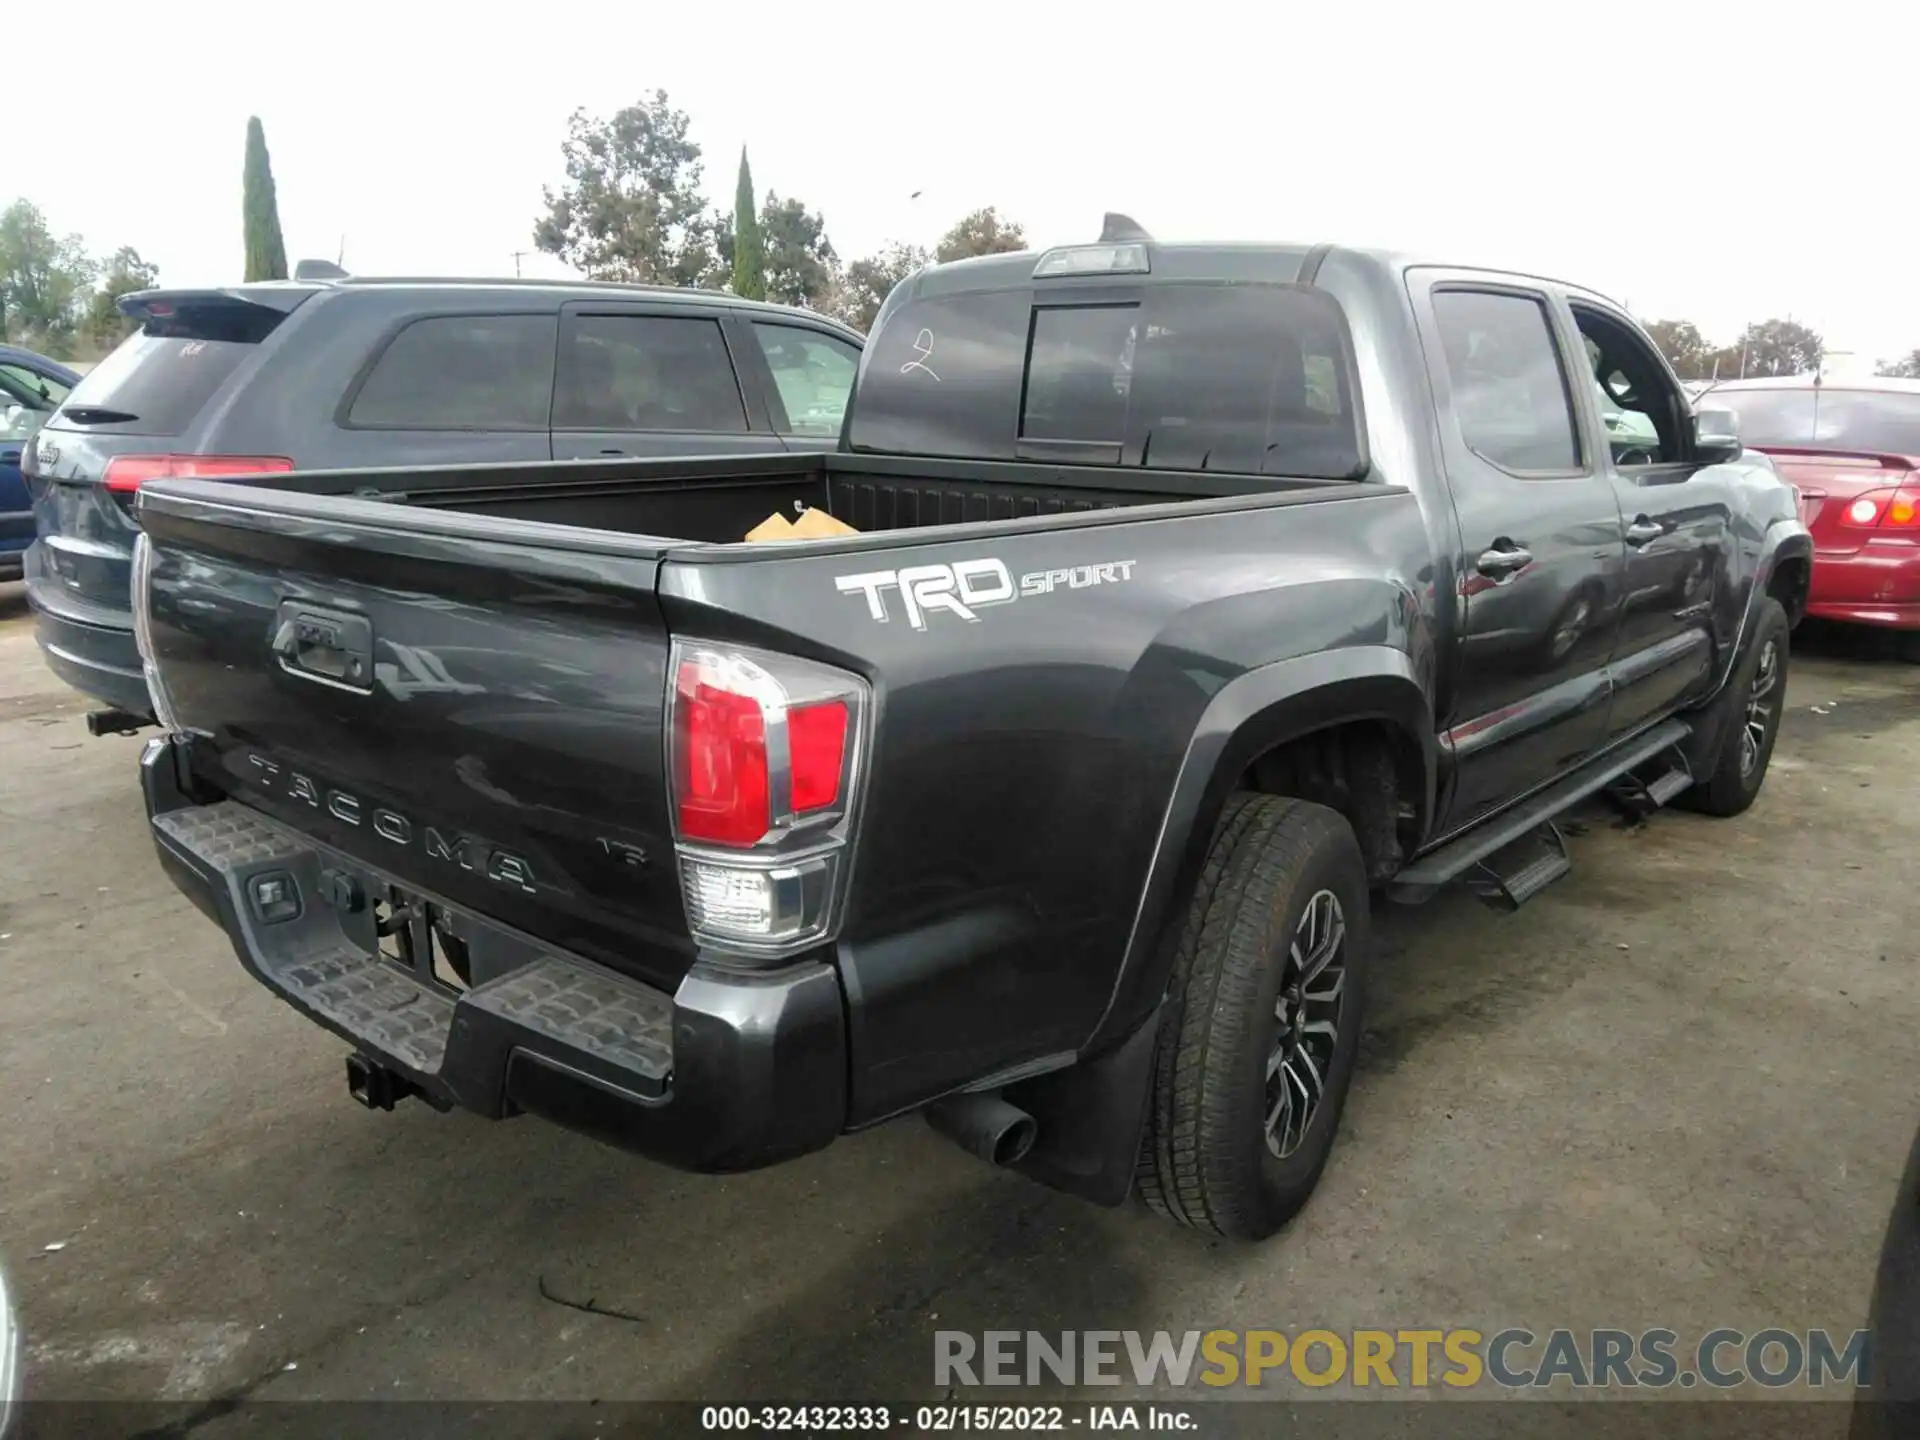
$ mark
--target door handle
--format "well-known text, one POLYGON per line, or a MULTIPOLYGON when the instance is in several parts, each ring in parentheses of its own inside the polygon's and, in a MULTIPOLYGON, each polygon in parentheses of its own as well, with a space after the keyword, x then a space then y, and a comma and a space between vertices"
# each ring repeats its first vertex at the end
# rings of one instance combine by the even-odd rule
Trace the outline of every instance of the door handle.
POLYGON ((1624 533, 1627 543, 1636 547, 1641 547, 1668 533, 1665 527, 1643 516, 1636 518, 1634 522, 1627 527, 1624 533))
POLYGON ((1493 546, 1479 555, 1475 567, 1480 574, 1498 580, 1506 580, 1534 561, 1531 552, 1503 538, 1495 541, 1493 546))

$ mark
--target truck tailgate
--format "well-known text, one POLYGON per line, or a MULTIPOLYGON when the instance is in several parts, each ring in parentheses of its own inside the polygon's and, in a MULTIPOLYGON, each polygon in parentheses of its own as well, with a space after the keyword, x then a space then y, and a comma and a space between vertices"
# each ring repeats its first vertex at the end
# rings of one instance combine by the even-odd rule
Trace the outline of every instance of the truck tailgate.
POLYGON ((513 520, 433 512, 430 525, 403 506, 178 482, 143 496, 151 651, 176 724, 193 735, 191 763, 199 779, 423 895, 492 919, 670 990, 693 958, 671 851, 663 735, 669 642, 655 593, 660 547, 642 538, 570 531, 565 549, 546 546, 513 520))

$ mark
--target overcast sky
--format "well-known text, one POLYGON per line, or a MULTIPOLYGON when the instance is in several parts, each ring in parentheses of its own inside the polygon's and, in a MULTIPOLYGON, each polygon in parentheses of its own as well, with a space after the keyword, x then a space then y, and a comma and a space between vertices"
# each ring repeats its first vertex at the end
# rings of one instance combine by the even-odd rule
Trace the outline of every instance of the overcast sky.
MULTIPOLYGON (((1093 237, 1104 209, 1126 209, 1162 239, 1328 240, 1416 249, 1447 261, 1522 266, 1597 287, 1647 318, 1688 317, 1721 342, 1748 320, 1788 313, 1824 332, 1830 348, 1879 357, 1920 347, 1914 60, 1920 9, 1909 2, 1553 4, 1106 0, 681 6, 623 3, 445 5, 409 0, 226 4, 157 2, 39 9, 40 59, 9 44, 3 89, 12 113, 58 113, 60 126, 15 124, 0 154, 0 203, 20 193, 100 253, 131 243, 173 283, 231 282, 241 274, 240 176, 246 116, 264 119, 290 257, 336 255, 359 273, 511 274, 560 157, 569 111, 605 113, 663 86, 705 150, 707 195, 730 209, 738 151, 749 146, 756 182, 822 211, 843 258, 896 239, 927 243, 963 211, 993 203, 1041 245, 1093 237)), ((526 273, 564 273, 552 259, 530 256, 526 273)))

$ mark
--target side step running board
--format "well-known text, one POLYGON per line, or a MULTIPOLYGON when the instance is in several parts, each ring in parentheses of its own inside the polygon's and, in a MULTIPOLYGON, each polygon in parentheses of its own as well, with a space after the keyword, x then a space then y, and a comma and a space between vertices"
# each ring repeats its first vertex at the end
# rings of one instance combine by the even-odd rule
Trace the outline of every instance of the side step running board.
POLYGON ((1632 818, 1642 819, 1663 807, 1694 783, 1694 777, 1684 753, 1677 749, 1664 758, 1668 767, 1649 780, 1637 769, 1622 773, 1606 785, 1606 794, 1632 818))
MULTIPOLYGON (((1559 815, 1578 802, 1686 739, 1692 731, 1684 720, 1669 719, 1623 747, 1596 757, 1521 803, 1415 861, 1397 875, 1387 891, 1391 899, 1417 903, 1559 815)), ((1528 896, 1566 871, 1564 843, 1558 845, 1560 866, 1544 863, 1540 878, 1525 892, 1528 896)), ((1673 783, 1671 771, 1646 789, 1673 783)), ((1510 893, 1522 877, 1515 873, 1503 886, 1510 893)), ((1674 786, 1673 794, 1692 781, 1690 776, 1674 786)))
POLYGON ((1483 901, 1498 908, 1516 909, 1545 887, 1570 872, 1572 867, 1564 837, 1556 824, 1549 821, 1470 868, 1466 880, 1467 887, 1483 901))

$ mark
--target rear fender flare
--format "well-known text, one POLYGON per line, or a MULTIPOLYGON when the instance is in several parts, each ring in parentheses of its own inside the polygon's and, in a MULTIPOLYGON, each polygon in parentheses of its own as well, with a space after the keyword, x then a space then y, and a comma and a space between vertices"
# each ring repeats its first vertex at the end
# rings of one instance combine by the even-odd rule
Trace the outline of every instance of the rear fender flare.
POLYGON ((1227 683, 1208 703, 1189 742, 1166 807, 1109 1002, 1083 1050, 1098 1050, 1121 1038, 1158 1002, 1166 977, 1167 956, 1161 943, 1166 927, 1199 875, 1215 825, 1236 785, 1256 756, 1293 738, 1341 723, 1371 720, 1387 721, 1417 744, 1421 763, 1420 826, 1422 834, 1432 821, 1439 763, 1431 700, 1408 654, 1388 646, 1356 646, 1296 657, 1255 668, 1227 683))

